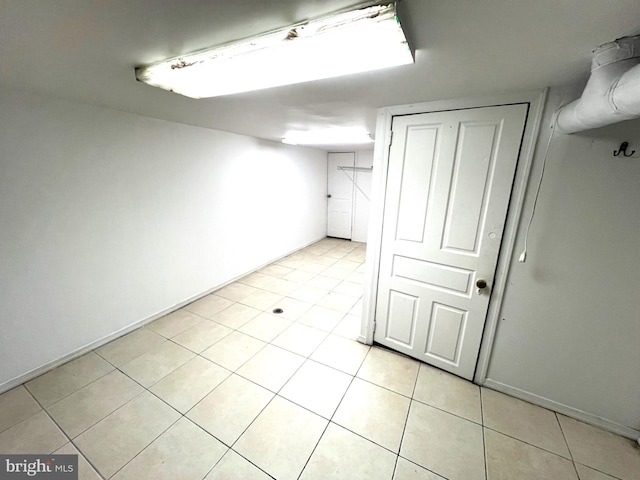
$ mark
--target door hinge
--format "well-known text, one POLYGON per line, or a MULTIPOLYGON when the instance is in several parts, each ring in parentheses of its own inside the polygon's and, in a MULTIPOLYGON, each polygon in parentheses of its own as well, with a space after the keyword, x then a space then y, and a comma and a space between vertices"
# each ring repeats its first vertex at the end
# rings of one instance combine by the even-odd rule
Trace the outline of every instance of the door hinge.
POLYGON ((393 131, 392 129, 389 136, 389 140, 388 145, 390 147, 392 143, 393 137, 393 131))
POLYGON ((372 334, 375 335, 377 324, 378 323, 374 321, 373 324, 373 329, 372 334))

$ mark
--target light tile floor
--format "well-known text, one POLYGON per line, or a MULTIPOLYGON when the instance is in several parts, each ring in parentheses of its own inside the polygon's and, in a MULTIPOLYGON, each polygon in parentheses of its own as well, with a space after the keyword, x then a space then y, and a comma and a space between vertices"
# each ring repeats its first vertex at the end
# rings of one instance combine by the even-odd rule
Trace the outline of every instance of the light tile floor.
POLYGON ((381 348, 356 343, 359 330, 365 251, 365 245, 327 238, 266 267, 140 329, 1 395, 0 400, 0 453, 80 453, 80 478, 203 480, 225 479, 474 480, 640 480, 640 450, 632 441, 494 391, 483 389, 452 375, 381 348), (273 315, 275 307, 284 311, 273 315))

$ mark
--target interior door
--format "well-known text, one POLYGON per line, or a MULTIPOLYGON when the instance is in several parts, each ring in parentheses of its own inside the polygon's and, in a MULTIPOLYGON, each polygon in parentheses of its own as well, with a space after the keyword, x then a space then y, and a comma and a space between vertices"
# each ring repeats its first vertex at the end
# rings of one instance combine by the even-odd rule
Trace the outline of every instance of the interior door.
POLYGON ((353 168, 355 165, 355 153, 332 153, 328 154, 328 199, 327 236, 341 238, 350 240, 352 235, 353 203, 354 189, 354 185, 351 179, 353 175, 353 168), (343 167, 347 168, 348 175, 340 169, 343 167))
POLYGON ((393 117, 386 194, 374 340, 423 361, 468 379, 473 378, 490 298, 528 106, 524 104, 510 105, 393 117))

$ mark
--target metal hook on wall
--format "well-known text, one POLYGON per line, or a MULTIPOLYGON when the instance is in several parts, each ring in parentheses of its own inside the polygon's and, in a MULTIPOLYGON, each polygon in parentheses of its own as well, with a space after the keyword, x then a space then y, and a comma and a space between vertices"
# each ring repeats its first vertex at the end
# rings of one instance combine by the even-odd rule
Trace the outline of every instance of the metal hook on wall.
POLYGON ((621 154, 625 157, 630 157, 635 154, 635 150, 631 151, 628 155, 627 153, 627 149, 630 143, 626 142, 622 142, 618 150, 613 152, 613 155, 617 157, 621 154))

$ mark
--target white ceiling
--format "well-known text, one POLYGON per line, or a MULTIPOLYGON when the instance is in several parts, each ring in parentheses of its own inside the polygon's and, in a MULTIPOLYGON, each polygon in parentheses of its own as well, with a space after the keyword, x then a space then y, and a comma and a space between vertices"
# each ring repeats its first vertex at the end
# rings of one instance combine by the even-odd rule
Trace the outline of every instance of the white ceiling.
POLYGON ((349 0, 0 0, 0 85, 85 102, 152 117, 276 140, 282 138, 287 130, 334 126, 361 126, 374 133, 376 108, 440 99, 518 91, 585 81, 589 73, 591 49, 621 36, 640 33, 640 0, 401 0, 401 21, 415 50, 416 64, 386 70, 219 98, 195 100, 138 83, 134 77, 134 67, 322 15, 361 2, 349 0))

